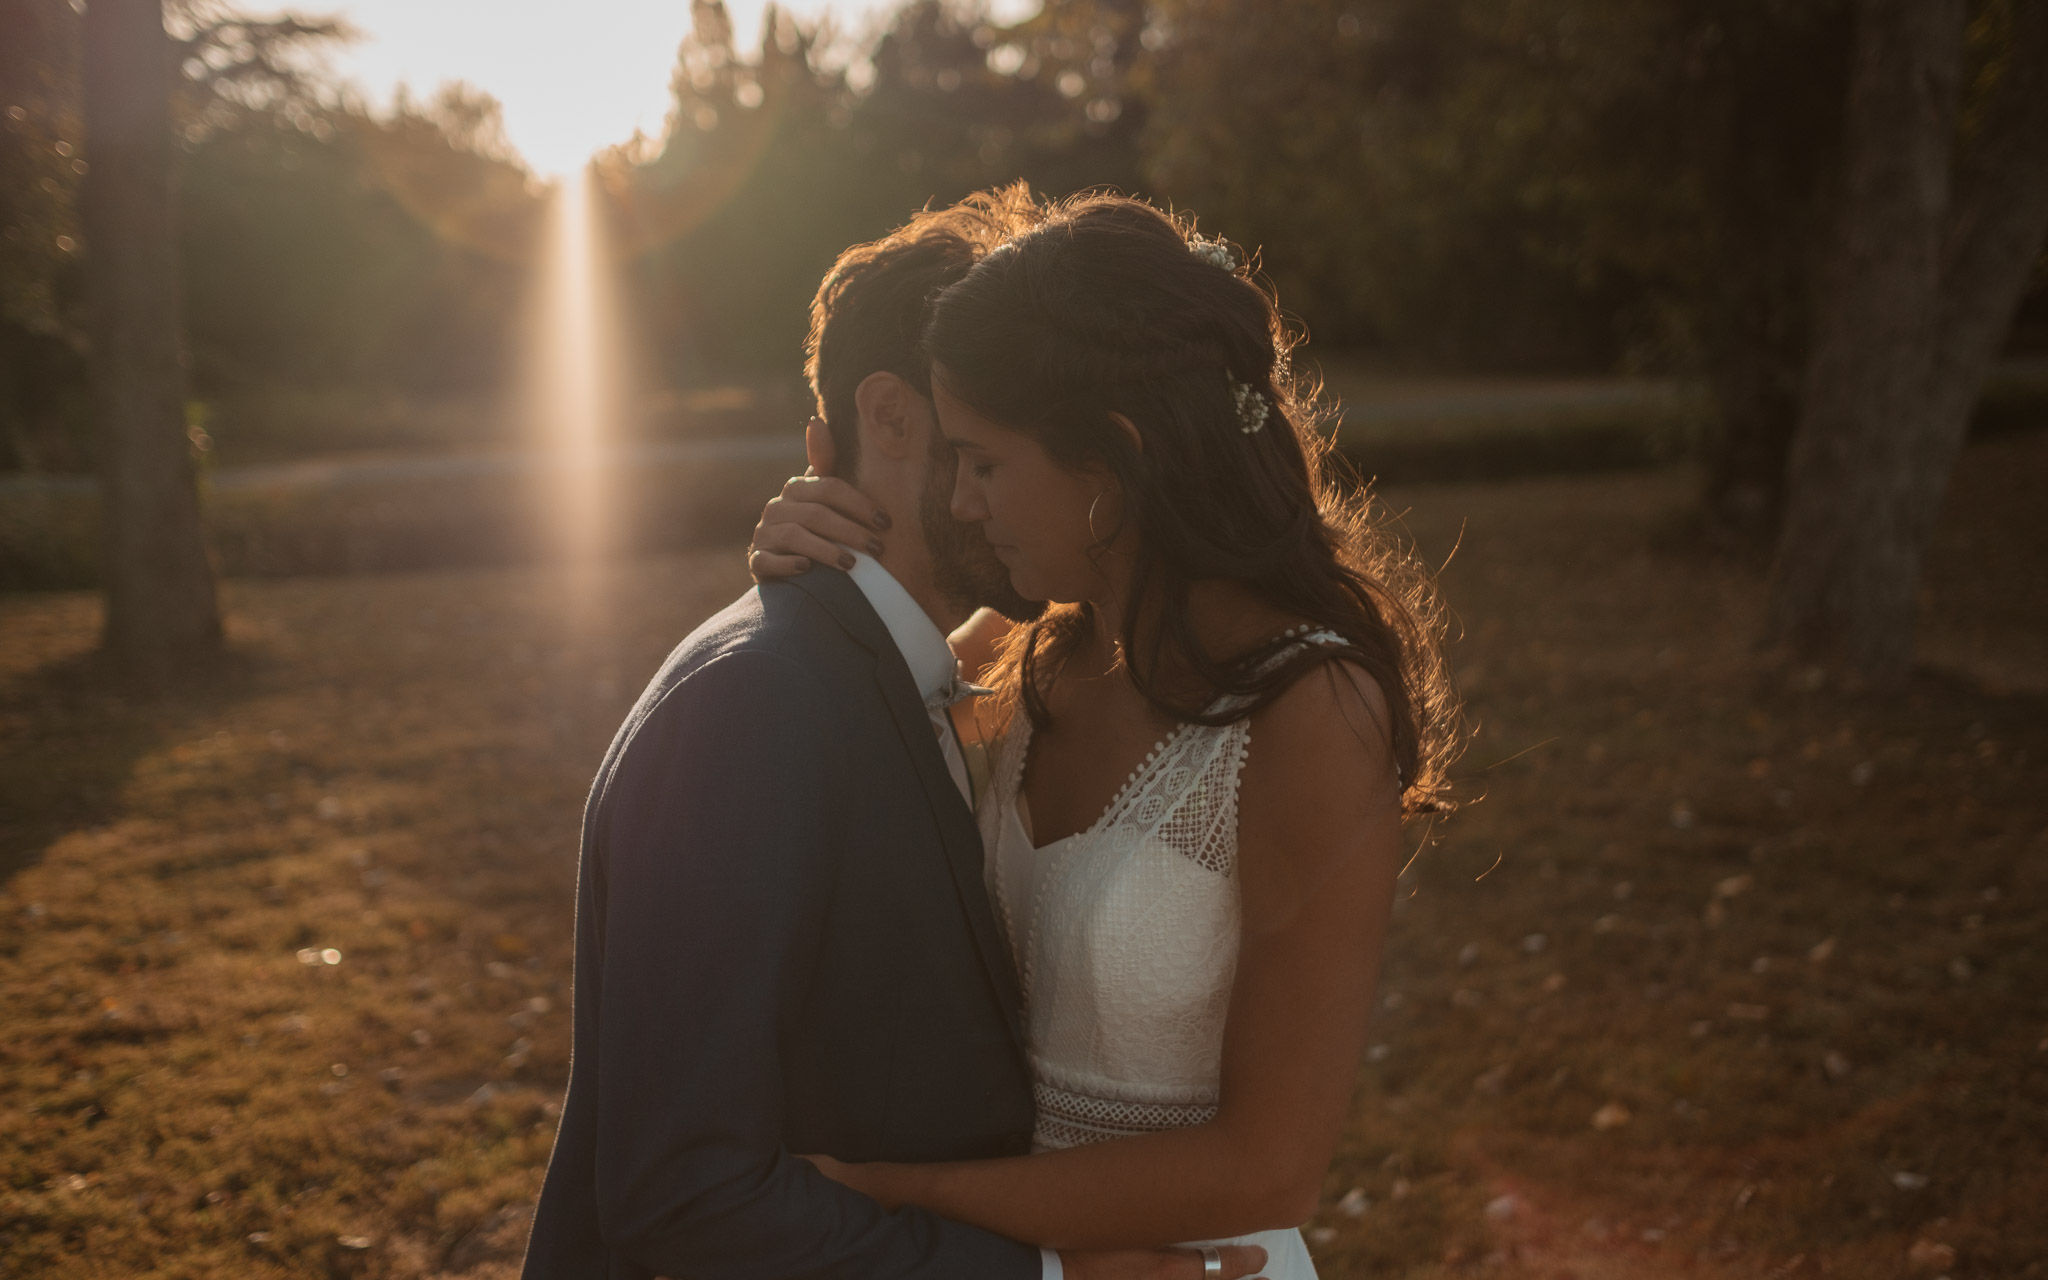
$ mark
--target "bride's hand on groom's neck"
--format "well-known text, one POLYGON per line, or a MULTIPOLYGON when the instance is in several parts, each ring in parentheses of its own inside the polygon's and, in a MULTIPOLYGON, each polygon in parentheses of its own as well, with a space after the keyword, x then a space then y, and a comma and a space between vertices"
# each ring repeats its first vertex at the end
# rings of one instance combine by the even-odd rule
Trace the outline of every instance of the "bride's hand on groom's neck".
POLYGON ((890 517, 876 502, 844 480, 807 470, 806 475, 789 478, 778 495, 765 505, 748 550, 748 568, 756 582, 805 573, 813 564, 850 570, 854 557, 848 548, 858 548, 879 557, 885 548, 877 534, 892 527, 890 517))

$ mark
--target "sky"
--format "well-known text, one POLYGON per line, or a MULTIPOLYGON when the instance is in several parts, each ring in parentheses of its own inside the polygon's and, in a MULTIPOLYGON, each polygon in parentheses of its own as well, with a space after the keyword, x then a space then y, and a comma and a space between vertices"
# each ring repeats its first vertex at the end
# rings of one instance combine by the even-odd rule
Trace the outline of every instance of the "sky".
MULTIPOLYGON (((509 139, 535 170, 550 177, 572 171, 597 150, 630 137, 635 128, 658 136, 667 108, 667 88, 677 46, 690 27, 690 0, 347 0, 326 4, 313 0, 303 12, 336 12, 360 31, 362 39, 330 56, 332 68, 381 108, 401 82, 425 98, 446 80, 464 80, 501 100, 509 139)), ((806 20, 830 11, 844 31, 858 35, 878 25, 894 5, 888 0, 784 0, 782 8, 806 20)), ((758 46, 765 0, 727 0, 742 52, 758 46)), ((1038 7, 1027 0, 1003 0, 993 6, 1000 18, 1014 20, 1038 7)))

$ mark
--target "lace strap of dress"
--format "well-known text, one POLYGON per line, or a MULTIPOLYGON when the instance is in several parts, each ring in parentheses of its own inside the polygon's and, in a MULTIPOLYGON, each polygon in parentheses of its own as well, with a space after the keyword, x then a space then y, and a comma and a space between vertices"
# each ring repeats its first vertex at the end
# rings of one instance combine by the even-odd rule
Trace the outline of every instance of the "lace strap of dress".
MULTIPOLYGON (((1281 647, 1258 664, 1254 672, 1262 676, 1278 668, 1310 645, 1345 644, 1350 643, 1340 634, 1332 630, 1304 625, 1282 633, 1273 640, 1281 647)), ((1210 706, 1210 714, 1218 714, 1249 705, 1254 700, 1247 695, 1227 694, 1219 697, 1210 706)))
MULTIPOLYGON (((1303 625, 1281 634, 1276 640, 1283 642, 1282 647, 1259 664, 1257 671, 1262 675, 1273 670, 1292 658, 1310 644, 1325 645, 1350 643, 1343 635, 1330 629, 1303 625)), ((1251 704, 1252 699, 1243 695, 1224 695, 1211 704, 1211 715, 1251 704)), ((1397 786, 1406 787, 1407 779, 1397 762, 1394 769, 1397 786)))
MULTIPOLYGON (((1227 875, 1234 865, 1235 791, 1248 746, 1249 724, 1241 721, 1222 725, 1182 724, 1153 747, 1110 803, 1098 826, 1104 829, 1182 827, 1177 841, 1194 860, 1227 875)), ((1006 731, 991 774, 992 797, 1002 805, 1017 805, 1028 755, 1031 727, 1028 715, 1018 714, 1006 731)), ((1310 644, 1340 644, 1348 642, 1334 630, 1301 626, 1275 637, 1283 646, 1258 666, 1261 674, 1272 670, 1310 644)), ((1250 702, 1243 695, 1224 695, 1211 704, 1212 715, 1250 702)))

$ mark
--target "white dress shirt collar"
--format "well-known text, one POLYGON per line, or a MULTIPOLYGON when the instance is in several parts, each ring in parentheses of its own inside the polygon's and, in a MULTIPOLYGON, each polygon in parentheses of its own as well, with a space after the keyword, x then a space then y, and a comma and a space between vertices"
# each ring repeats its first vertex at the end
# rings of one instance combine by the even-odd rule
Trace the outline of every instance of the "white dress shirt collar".
POLYGON ((894 576, 874 558, 856 550, 849 576, 876 612, 906 662, 922 700, 929 701, 954 690, 959 666, 944 633, 894 576))

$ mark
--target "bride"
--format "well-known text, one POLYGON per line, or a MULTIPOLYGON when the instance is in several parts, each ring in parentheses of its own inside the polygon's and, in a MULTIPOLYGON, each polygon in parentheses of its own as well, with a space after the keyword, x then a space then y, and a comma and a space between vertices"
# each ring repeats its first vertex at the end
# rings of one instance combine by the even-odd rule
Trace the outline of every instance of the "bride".
MULTIPOLYGON (((1022 597, 1050 602, 1041 618, 1013 629, 986 610, 955 639, 993 692, 972 714, 989 739, 992 765, 978 805, 987 883, 1021 980, 1037 1115, 1032 1156, 945 1164, 844 1164, 819 1158, 825 1172, 891 1206, 907 1203, 1048 1248, 1123 1248, 1224 1236, 1266 1248, 1270 1280, 1306 1280, 1316 1274, 1297 1227, 1313 1215, 1351 1101, 1402 851, 1402 817, 1439 807, 1457 719, 1427 578, 1368 518, 1365 498, 1337 490, 1275 301, 1230 251, 1137 199, 1089 195, 1055 207, 1043 224, 996 249, 934 300, 925 337, 938 424, 958 457, 952 515, 978 525, 1022 597)), ((828 505, 865 522, 875 505, 847 484, 795 481, 762 515, 753 563, 757 573, 790 572, 836 526, 828 505)))

